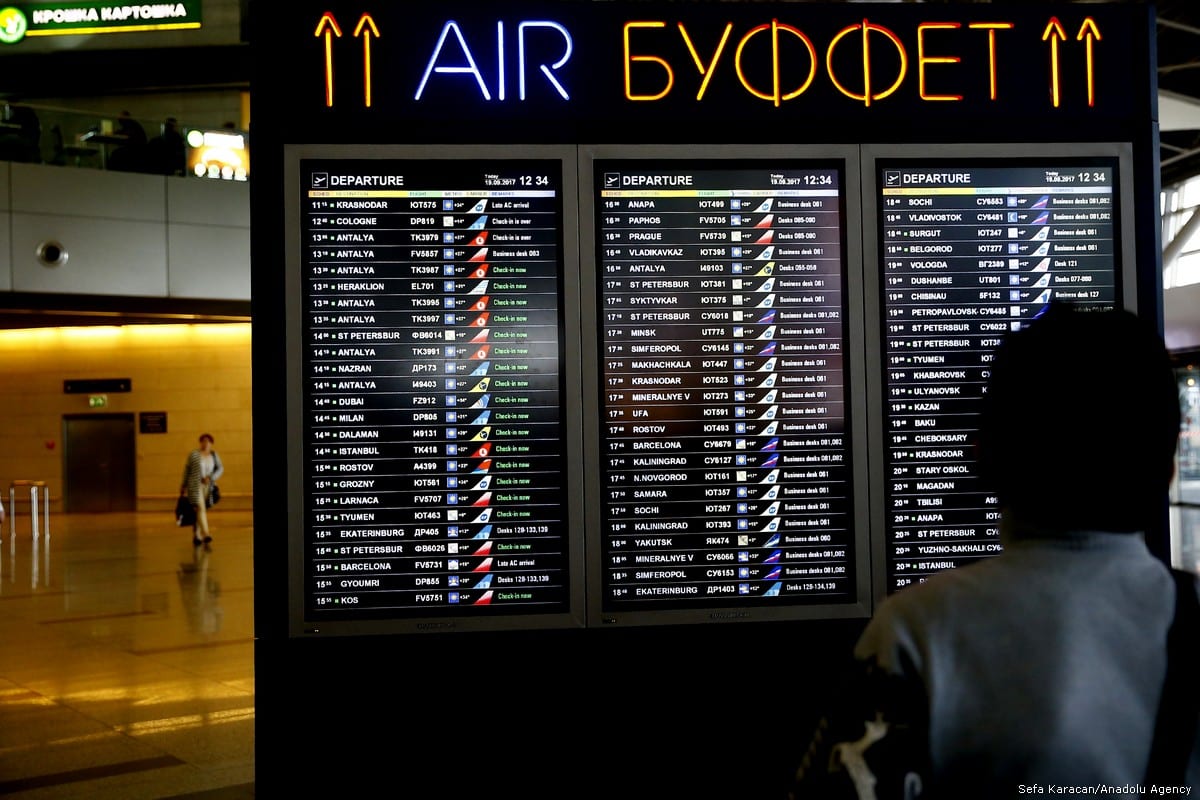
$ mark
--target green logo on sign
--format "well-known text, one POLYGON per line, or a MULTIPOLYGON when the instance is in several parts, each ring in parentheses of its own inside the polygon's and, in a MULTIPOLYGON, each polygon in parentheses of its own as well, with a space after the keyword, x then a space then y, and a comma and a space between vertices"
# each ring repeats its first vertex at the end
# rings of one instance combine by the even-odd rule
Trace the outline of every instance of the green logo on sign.
POLYGON ((28 22, 23 11, 13 7, 6 7, 0 11, 0 42, 7 44, 13 44, 18 42, 25 36, 28 26, 28 22))

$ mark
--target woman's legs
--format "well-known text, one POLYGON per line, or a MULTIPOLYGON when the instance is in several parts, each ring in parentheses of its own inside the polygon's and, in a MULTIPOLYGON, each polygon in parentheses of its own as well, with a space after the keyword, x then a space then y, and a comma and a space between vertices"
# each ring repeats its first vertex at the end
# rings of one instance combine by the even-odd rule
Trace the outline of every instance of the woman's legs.
POLYGON ((193 539, 194 543, 198 543, 211 541, 206 511, 206 503, 202 501, 199 505, 192 505, 195 512, 196 520, 194 527, 193 539))

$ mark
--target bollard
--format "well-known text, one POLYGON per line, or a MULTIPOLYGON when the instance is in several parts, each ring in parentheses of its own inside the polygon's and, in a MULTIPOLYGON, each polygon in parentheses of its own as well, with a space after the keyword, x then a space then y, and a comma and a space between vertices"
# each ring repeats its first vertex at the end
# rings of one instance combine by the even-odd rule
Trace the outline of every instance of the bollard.
POLYGON ((39 528, 39 495, 41 495, 43 507, 44 531, 48 541, 50 529, 50 496, 48 487, 44 481, 16 480, 11 483, 9 490, 9 520, 10 536, 15 544, 16 524, 16 486, 29 486, 30 492, 31 530, 33 540, 38 540, 42 532, 39 528))

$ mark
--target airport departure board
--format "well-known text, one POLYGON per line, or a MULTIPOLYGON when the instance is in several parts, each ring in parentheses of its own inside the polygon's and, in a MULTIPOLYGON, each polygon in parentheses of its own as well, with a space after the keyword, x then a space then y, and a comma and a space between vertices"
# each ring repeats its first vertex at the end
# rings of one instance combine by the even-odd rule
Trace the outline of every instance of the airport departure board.
POLYGON ((1105 309, 1120 303, 1116 159, 1047 159, 879 161, 877 169, 884 387, 886 563, 887 592, 1000 552, 998 498, 978 479, 973 451, 976 419, 993 352, 1004 335, 1042 314, 1054 300, 1105 309))
POLYGON ((569 604, 567 464, 564 441, 563 268, 563 177, 561 160, 338 159, 300 160, 301 303, 303 410, 305 619, 313 621, 565 612, 569 604))
POLYGON ((854 602, 856 598, 847 404, 844 186, 839 161, 597 159, 592 165, 595 213, 599 452, 593 458, 600 475, 599 522, 602 606, 608 612, 854 602))

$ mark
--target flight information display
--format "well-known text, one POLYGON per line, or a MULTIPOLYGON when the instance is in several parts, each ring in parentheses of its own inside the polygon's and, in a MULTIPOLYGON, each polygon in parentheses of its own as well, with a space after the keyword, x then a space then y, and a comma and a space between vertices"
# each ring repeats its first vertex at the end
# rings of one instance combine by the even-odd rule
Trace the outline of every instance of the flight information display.
POLYGON ((977 416, 994 350, 1006 333, 1018 329, 1044 312, 1052 301, 1109 309, 1119 303, 1115 160, 975 161, 878 162, 884 385, 886 560, 887 592, 1000 552, 998 498, 978 479, 973 450, 977 416))
POLYGON ((855 601, 849 433, 847 419, 844 186, 839 162, 683 160, 602 159, 593 163, 596 222, 600 437, 601 593, 604 612, 855 601))
POLYGON ((310 620, 368 619, 564 612, 569 604, 567 481, 563 414, 563 184, 561 160, 345 159, 301 159, 301 234, 305 617, 310 620))

